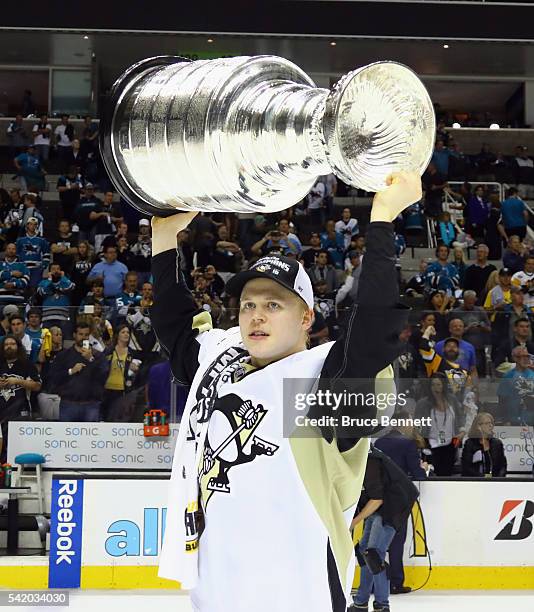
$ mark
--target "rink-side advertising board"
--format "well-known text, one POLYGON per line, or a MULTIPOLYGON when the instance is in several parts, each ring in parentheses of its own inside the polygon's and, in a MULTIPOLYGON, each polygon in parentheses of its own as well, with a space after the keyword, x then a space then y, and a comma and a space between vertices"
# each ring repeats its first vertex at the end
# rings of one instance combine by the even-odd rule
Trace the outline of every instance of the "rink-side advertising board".
MULTIPOLYGON (((422 584, 428 576, 427 547, 431 555, 433 568, 426 589, 529 589, 534 583, 534 564, 532 558, 534 543, 534 481, 430 481, 419 482, 420 498, 408 527, 405 552, 405 566, 408 585, 422 584)), ((157 577, 157 568, 167 520, 174 520, 166 514, 169 481, 125 478, 63 479, 56 474, 53 479, 50 565, 48 586, 56 588, 177 588, 177 583, 157 577)))
POLYGON ((53 478, 52 483, 50 539, 49 571, 48 588, 80 588, 82 560, 83 553, 82 549, 84 522, 84 479, 69 479, 53 478))
MULTIPOLYGON (((45 468, 63 469, 92 468, 122 470, 157 469, 162 470, 171 469, 174 450, 180 424, 171 424, 169 437, 153 439, 143 437, 143 425, 134 423, 70 423, 37 421, 23 422, 9 422, 9 433, 8 462, 13 463, 15 456, 26 452, 41 453, 46 459, 45 468)), ((495 427, 495 434, 503 443, 508 465, 509 472, 531 473, 534 465, 534 429, 530 427, 495 427)))
POLYGON ((96 469, 129 470, 149 469, 170 470, 179 428, 179 424, 171 424, 169 437, 145 438, 142 424, 134 423, 93 423, 30 421, 9 422, 9 454, 8 461, 13 462, 15 456, 26 452, 39 453, 45 457, 45 467, 57 469, 96 469))

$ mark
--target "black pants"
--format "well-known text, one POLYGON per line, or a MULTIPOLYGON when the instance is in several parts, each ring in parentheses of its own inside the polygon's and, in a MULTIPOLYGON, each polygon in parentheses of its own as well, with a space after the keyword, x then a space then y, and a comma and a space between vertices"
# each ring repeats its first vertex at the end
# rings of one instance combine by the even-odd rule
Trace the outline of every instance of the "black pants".
POLYGON ((403 557, 405 541, 407 536, 407 525, 409 518, 402 525, 396 533, 389 547, 390 583, 390 587, 401 587, 404 583, 404 574, 403 557))
POLYGON ((440 446, 432 449, 432 464, 434 467, 435 476, 452 476, 456 453, 456 447, 451 443, 444 446, 440 446))

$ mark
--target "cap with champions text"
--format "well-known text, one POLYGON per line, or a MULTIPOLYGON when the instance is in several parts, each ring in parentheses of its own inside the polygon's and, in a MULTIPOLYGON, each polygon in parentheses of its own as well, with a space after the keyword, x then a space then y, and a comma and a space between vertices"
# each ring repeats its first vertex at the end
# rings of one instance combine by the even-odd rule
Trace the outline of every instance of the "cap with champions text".
POLYGON ((226 291, 231 295, 239 297, 244 286, 249 281, 256 278, 268 278, 278 283, 292 292, 302 299, 311 310, 314 306, 314 299, 311 281, 303 266, 295 260, 281 255, 272 254, 261 258, 252 265, 248 270, 238 273, 227 282, 226 287, 226 291))

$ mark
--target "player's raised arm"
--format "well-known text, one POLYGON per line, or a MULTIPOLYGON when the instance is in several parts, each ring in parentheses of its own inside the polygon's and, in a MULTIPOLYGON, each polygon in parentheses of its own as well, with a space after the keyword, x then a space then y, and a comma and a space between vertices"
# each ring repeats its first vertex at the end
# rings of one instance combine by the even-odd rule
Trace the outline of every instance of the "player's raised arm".
POLYGON ((190 385, 198 366, 198 352, 201 345, 195 340, 199 332, 211 329, 211 318, 208 312, 199 310, 196 305, 180 269, 179 254, 176 248, 178 233, 186 228, 197 213, 179 213, 168 218, 152 218, 152 271, 154 279, 154 301, 151 311, 151 319, 160 344, 170 361, 173 374, 184 385, 190 385))

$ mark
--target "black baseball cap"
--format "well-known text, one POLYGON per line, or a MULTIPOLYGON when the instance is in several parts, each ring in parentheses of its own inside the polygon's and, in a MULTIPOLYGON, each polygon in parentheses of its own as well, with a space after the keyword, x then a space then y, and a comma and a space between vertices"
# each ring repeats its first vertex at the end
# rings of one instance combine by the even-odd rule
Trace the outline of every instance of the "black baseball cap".
POLYGON ((311 310, 314 306, 313 288, 310 279, 303 266, 297 260, 281 255, 273 254, 261 258, 254 263, 248 270, 238 273, 229 280, 226 285, 226 291, 231 295, 239 297, 245 284, 249 281, 256 278, 268 278, 278 283, 302 299, 311 310))
POLYGON ((452 342, 456 343, 456 344, 459 349, 460 344, 458 339, 454 337, 449 337, 445 339, 443 343, 443 346, 449 342, 452 342))
POLYGON ((501 276, 511 276, 512 274, 511 270, 508 268, 501 268, 499 271, 498 275, 501 276))

